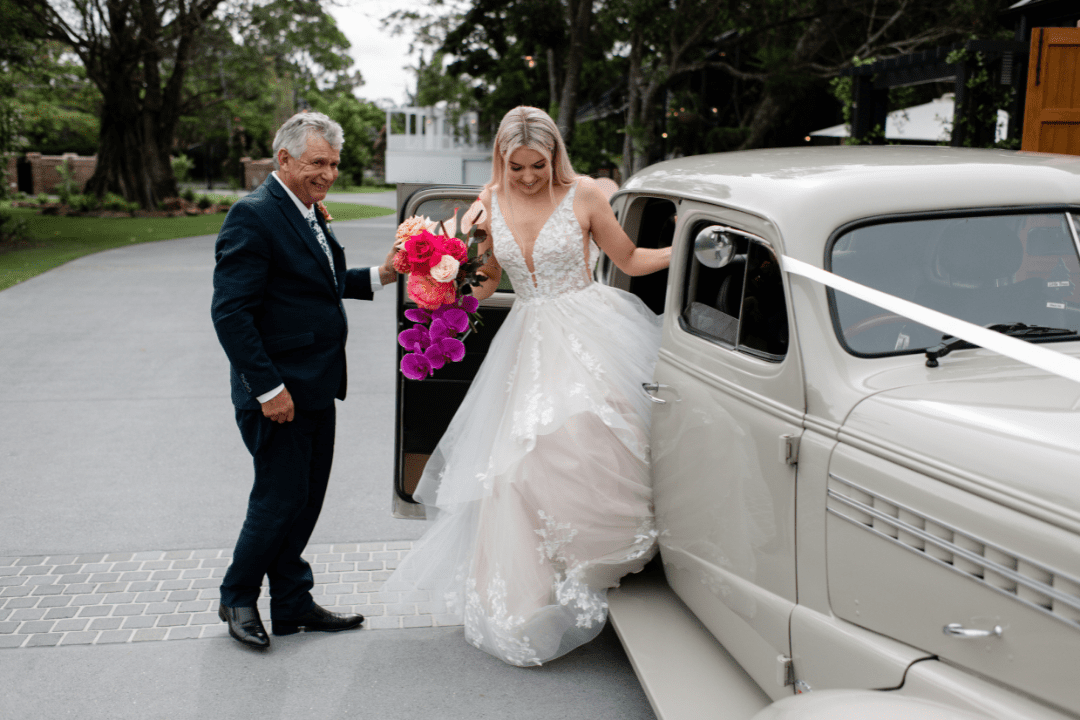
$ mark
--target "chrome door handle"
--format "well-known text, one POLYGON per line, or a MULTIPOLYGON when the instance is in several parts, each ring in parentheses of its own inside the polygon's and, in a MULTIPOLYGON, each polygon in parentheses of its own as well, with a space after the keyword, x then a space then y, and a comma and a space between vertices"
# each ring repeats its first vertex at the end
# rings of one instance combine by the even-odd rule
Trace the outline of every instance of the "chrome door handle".
POLYGON ((1003 628, 999 625, 994 626, 991 630, 969 628, 965 628, 959 623, 951 623, 943 627, 943 633, 948 636, 963 639, 978 639, 992 637, 1003 637, 1003 628))
POLYGON ((642 383, 642 389, 650 401, 656 404, 665 404, 668 402, 663 399, 655 397, 653 394, 661 389, 669 388, 670 386, 657 383, 642 383))

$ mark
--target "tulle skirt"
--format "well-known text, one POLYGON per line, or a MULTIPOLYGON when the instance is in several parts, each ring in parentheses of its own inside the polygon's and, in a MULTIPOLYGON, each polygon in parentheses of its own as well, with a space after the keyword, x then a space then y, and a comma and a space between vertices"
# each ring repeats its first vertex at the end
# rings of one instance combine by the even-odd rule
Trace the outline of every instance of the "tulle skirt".
POLYGON ((660 320, 634 295, 596 283, 555 299, 518 300, 506 318, 466 397, 430 459, 414 496, 425 505, 430 527, 384 586, 387 591, 426 589, 436 613, 460 616, 469 642, 512 665, 539 665, 593 639, 603 628, 607 614, 606 592, 627 573, 639 571, 656 551, 649 472, 649 402, 640 385, 651 380, 660 340, 660 320))

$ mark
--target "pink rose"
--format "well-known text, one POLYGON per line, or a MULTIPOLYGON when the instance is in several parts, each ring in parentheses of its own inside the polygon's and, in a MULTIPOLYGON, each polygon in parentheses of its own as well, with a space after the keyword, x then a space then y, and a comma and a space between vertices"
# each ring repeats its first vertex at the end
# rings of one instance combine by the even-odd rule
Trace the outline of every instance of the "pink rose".
POLYGON ((438 263, 431 268, 430 273, 432 279, 438 282, 443 283, 449 282, 456 279, 460 266, 459 261, 449 254, 444 254, 438 263))
POLYGON ((392 264, 395 271, 401 274, 407 274, 411 272, 411 264, 408 259, 407 254, 403 250, 399 250, 394 256, 392 264))
POLYGON ((409 296, 420 308, 434 310, 445 304, 452 304, 456 298, 456 289, 453 283, 447 282, 437 282, 429 276, 414 273, 409 275, 407 290, 409 296))

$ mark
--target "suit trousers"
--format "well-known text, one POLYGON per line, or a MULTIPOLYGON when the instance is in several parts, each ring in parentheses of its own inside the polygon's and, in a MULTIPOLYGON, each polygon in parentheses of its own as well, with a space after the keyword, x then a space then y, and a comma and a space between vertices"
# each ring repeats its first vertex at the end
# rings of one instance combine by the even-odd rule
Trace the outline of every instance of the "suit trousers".
POLYGON ((247 514, 228 569, 221 584, 221 604, 230 607, 255 607, 264 577, 269 579, 271 617, 280 621, 295 618, 310 610, 314 603, 310 592, 314 584, 311 567, 301 556, 319 517, 331 469, 335 436, 336 408, 332 406, 318 410, 296 410, 294 421, 278 424, 264 417, 260 409, 236 411, 237 423, 244 441, 253 458, 255 479, 249 498, 247 514))

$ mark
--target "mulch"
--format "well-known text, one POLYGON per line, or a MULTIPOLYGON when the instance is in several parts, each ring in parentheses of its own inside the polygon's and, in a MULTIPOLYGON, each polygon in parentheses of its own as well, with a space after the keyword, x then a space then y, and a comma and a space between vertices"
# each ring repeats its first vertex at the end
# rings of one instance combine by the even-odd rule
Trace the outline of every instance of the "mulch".
POLYGON ((178 198, 169 198, 163 201, 163 210, 137 210, 133 212, 101 209, 92 211, 81 211, 59 202, 40 203, 36 201, 16 201, 11 203, 12 207, 30 208, 38 210, 39 214, 75 217, 90 217, 113 218, 131 217, 142 218, 162 218, 207 215, 227 212, 230 206, 223 204, 213 204, 206 208, 200 208, 197 203, 178 198))

